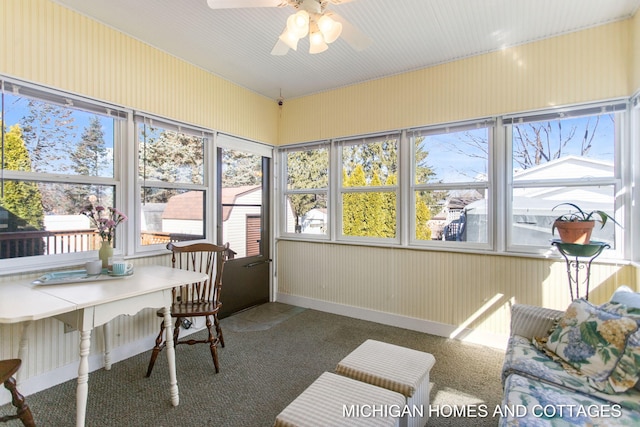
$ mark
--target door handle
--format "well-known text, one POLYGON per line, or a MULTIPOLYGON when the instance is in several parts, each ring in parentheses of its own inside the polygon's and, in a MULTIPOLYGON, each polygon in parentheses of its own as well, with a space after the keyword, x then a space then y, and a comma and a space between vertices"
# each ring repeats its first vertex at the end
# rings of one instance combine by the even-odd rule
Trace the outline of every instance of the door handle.
POLYGON ((242 267, 249 268, 254 267, 264 263, 268 263, 272 261, 271 259, 265 259, 267 260, 256 261, 245 265, 242 267))

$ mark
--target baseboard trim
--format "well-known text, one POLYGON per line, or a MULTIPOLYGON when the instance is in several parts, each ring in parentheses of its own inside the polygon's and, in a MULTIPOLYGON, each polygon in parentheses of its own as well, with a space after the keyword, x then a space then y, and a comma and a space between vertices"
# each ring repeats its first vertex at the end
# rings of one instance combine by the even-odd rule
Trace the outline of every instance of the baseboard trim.
POLYGON ((507 345, 508 337, 504 335, 492 333, 466 328, 461 329, 453 325, 389 313, 358 307, 324 301, 310 298, 278 293, 275 299, 279 302, 358 319, 365 320, 444 337, 458 340, 462 342, 480 345, 505 351, 507 345))

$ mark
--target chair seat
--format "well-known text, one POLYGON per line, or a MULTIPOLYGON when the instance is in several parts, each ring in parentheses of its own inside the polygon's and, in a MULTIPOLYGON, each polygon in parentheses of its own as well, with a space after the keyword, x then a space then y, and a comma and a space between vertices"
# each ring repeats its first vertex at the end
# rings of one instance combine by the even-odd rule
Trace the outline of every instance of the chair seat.
MULTIPOLYGON (((218 313, 222 303, 206 302, 198 302, 196 303, 187 303, 175 304, 171 306, 171 316, 175 318, 179 317, 200 316, 213 315, 218 313)), ((158 310, 156 313, 158 317, 164 317, 163 310, 158 310)))

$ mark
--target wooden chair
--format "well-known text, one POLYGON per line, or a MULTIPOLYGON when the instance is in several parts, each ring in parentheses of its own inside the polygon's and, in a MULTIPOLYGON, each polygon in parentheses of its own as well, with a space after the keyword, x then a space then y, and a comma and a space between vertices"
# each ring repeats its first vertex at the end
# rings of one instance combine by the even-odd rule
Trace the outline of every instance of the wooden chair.
MULTIPOLYGON (((174 345, 183 344, 193 345, 199 343, 208 343, 210 348, 216 373, 219 372, 217 345, 224 347, 224 340, 218 317, 218 313, 222 304, 220 298, 222 283, 223 268, 229 248, 229 243, 223 246, 207 243, 185 241, 187 242, 175 242, 167 244, 167 249, 172 250, 172 267, 206 273, 209 278, 205 281, 173 288, 173 303, 171 307, 171 315, 175 320, 173 335, 174 345), (193 317, 204 317, 208 332, 208 338, 201 340, 188 339, 178 340, 180 328, 184 320, 193 317), (213 330, 215 326, 215 334, 213 330)), ((161 320, 159 333, 154 346, 146 375, 150 376, 159 352, 167 345, 164 339, 164 321, 161 320)), ((163 310, 158 310, 157 315, 163 319, 163 310)))
POLYGON ((19 359, 0 360, 0 379, 4 384, 5 388, 10 391, 12 398, 12 403, 17 409, 17 415, 0 416, 0 422, 4 422, 16 419, 20 419, 25 427, 35 427, 35 423, 30 409, 26 403, 24 398, 18 391, 16 387, 16 382, 13 375, 18 371, 21 365, 21 360, 19 359))

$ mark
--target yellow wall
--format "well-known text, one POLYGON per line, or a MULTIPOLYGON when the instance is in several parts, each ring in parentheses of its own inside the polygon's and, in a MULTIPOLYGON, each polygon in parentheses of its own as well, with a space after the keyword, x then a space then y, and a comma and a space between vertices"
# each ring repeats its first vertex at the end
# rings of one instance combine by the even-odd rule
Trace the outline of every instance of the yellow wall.
POLYGON ((631 62, 630 67, 630 80, 629 84, 630 94, 640 91, 640 13, 636 13, 630 21, 630 36, 631 42, 629 48, 629 57, 631 62))
POLYGON ((277 144, 278 107, 273 101, 205 71, 48 0, 1 0, 0 5, 0 74, 6 75, 123 106, 270 144, 277 144))
POLYGON ((632 92, 629 80, 630 66, 631 26, 638 28, 637 17, 633 20, 627 20, 492 53, 473 57, 420 70, 321 93, 288 101, 283 108, 280 143, 285 144, 461 120, 610 98, 629 96, 632 92))
POLYGON ((282 111, 270 100, 47 0, 4 0, 0 5, 0 49, 2 53, 0 73, 78 94, 267 143, 278 145, 466 119, 630 95, 640 86, 640 55, 633 54, 640 49, 640 18, 637 13, 632 19, 403 74, 290 100, 282 107, 282 111))

